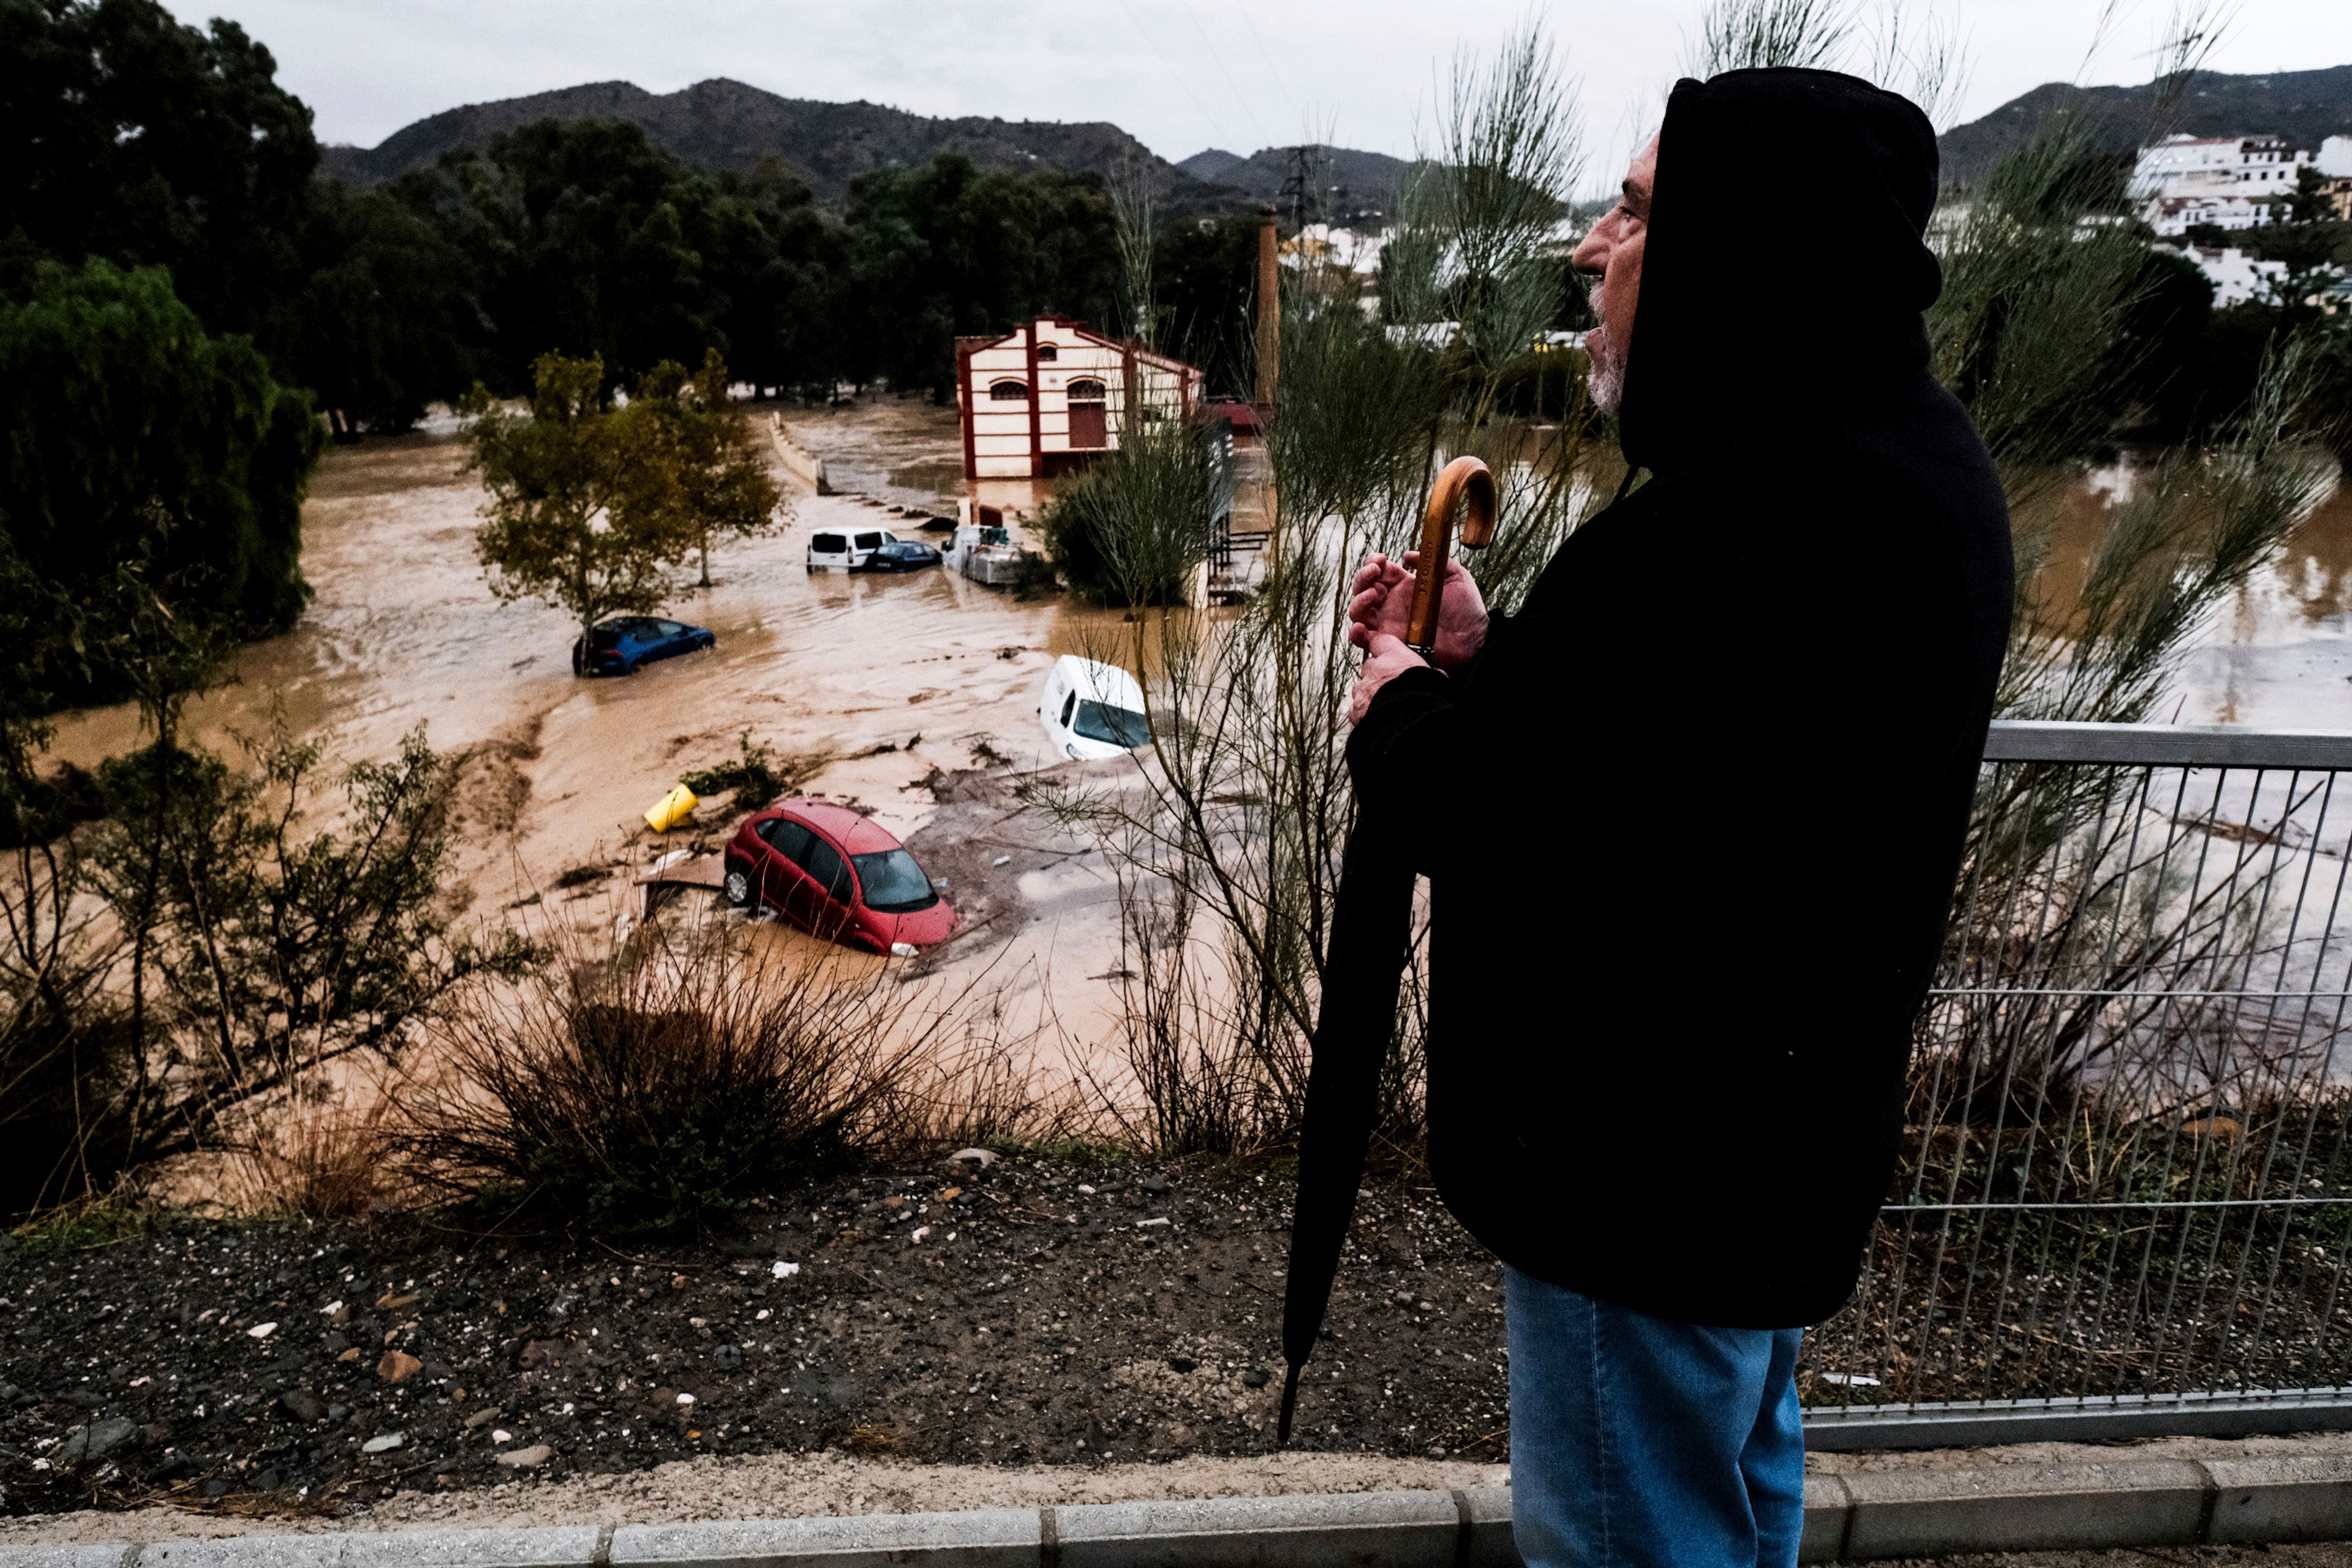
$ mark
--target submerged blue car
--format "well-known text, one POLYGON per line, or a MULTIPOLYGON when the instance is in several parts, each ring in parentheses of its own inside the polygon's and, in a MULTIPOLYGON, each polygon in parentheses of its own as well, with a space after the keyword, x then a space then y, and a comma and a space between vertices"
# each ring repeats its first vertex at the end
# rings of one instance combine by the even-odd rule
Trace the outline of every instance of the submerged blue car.
POLYGON ((652 616, 626 616, 610 618, 595 626, 586 637, 576 641, 572 655, 575 675, 632 675, 645 663, 715 647, 715 634, 709 629, 652 616))
POLYGON ((890 537, 866 557, 863 569, 869 572, 901 572, 940 563, 941 557, 939 550, 927 543, 890 537))

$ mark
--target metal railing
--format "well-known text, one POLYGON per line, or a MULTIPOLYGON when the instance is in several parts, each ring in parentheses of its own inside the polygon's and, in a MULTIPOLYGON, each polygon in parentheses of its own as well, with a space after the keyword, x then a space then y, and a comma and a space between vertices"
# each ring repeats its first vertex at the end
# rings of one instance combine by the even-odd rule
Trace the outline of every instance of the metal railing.
POLYGON ((2352 1228, 2352 1061, 2337 1061, 2352 1003, 2352 734, 2158 726, 2011 722, 1993 726, 1945 957, 1917 1025, 1902 1160, 1853 1302, 1810 1336, 1802 1365, 1809 1438, 1817 1447, 2352 1426, 2352 1292, 2345 1289, 2352 1228))

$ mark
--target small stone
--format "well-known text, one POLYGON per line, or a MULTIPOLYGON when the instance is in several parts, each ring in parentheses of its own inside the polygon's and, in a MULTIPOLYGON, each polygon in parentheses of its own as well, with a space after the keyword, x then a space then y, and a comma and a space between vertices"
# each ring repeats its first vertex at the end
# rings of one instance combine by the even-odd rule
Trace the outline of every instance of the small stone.
POLYGON ((264 1468, 255 1479, 256 1489, 265 1491, 276 1490, 282 1483, 283 1478, 280 1471, 273 1466, 264 1468))
POLYGON ((537 1444, 523 1448, 508 1451, 497 1456, 497 1463, 501 1467, 517 1469, 535 1468, 548 1462, 553 1456, 553 1449, 547 1444, 537 1444))
POLYGON ((1165 1176, 1157 1173, 1150 1173, 1141 1178, 1140 1184, 1145 1191, 1154 1193, 1163 1192, 1168 1189, 1169 1184, 1165 1176))
POLYGON ((72 1466, 110 1454, 121 1447, 139 1435, 140 1428, 129 1420, 112 1418, 94 1421, 86 1426, 72 1428, 58 1447, 53 1457, 58 1463, 72 1466))
POLYGON ((201 1488, 201 1494, 207 1499, 216 1499, 226 1495, 230 1489, 230 1483, 225 1479, 215 1478, 204 1482, 201 1488))
POLYGON ((264 1321, 246 1330, 247 1336, 258 1340, 266 1339, 275 1332, 278 1326, 277 1321, 264 1321))
POLYGON ((325 1418, 329 1407, 314 1394, 305 1389, 288 1389, 278 1395, 278 1403, 289 1415, 302 1422, 311 1422, 325 1418))
POLYGON ((1270 1381, 1268 1373, 1260 1369, 1250 1369, 1243 1373, 1241 1380, 1244 1386, 1254 1389, 1265 1387, 1270 1381))
POLYGON ((349 1407, 341 1404, 336 1403, 328 1405, 326 1411, 326 1417, 330 1422, 339 1424, 347 1419, 350 1414, 349 1407))
POLYGON ((393 1350, 385 1352, 375 1368, 378 1376, 388 1383, 398 1384, 422 1369, 423 1363, 421 1360, 404 1352, 393 1350))
POLYGON ((998 1156, 993 1151, 974 1147, 969 1147, 956 1152, 949 1157, 953 1162, 973 1164, 982 1170, 986 1170, 997 1162, 998 1156))
POLYGON ((404 1311, 418 1305, 421 1300, 421 1295, 414 1293, 404 1294, 394 1294, 389 1292, 375 1302, 376 1310, 387 1312, 398 1312, 404 1311))
POLYGON ((798 1275, 801 1267, 798 1263, 778 1260, 773 1263, 772 1268, 772 1277, 778 1279, 789 1279, 798 1275))
POLYGON ((395 1431, 368 1438, 361 1446, 361 1452, 365 1455, 373 1455, 398 1450, 404 1446, 404 1432, 395 1431))
POLYGON ((731 1344, 723 1344, 714 1348, 713 1362, 722 1368, 731 1370, 740 1366, 743 1357, 740 1347, 731 1344))
POLYGON ((486 1407, 467 1417, 463 1424, 465 1430, 473 1431, 499 1418, 501 1414, 499 1407, 486 1407))
POLYGON ((340 1363, 351 1363, 360 1359, 361 1352, 358 1346, 351 1346, 341 1350, 335 1358, 340 1363))

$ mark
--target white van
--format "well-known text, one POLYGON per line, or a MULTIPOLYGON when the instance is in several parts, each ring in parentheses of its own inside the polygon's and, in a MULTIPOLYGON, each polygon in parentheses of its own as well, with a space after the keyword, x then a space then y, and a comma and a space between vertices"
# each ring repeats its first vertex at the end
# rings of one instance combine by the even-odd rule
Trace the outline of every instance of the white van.
POLYGON ((1134 677, 1121 668, 1066 654, 1055 662, 1042 692, 1038 710, 1049 742, 1055 752, 1068 758, 1091 761, 1115 757, 1150 743, 1151 737, 1142 689, 1134 677))
POLYGON ((835 569, 856 572, 864 568, 876 551, 895 539, 887 531, 877 528, 846 528, 817 531, 809 537, 806 562, 807 570, 835 569))

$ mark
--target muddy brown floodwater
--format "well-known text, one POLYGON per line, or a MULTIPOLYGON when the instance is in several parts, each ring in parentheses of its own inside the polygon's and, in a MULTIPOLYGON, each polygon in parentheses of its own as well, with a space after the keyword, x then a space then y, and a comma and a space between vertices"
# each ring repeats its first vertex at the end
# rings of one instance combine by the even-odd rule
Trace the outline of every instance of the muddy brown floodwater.
MULTIPOLYGON (((2340 483, 2294 532, 2277 559, 2231 597, 2192 641, 2175 675, 2170 698, 2154 717, 2159 721, 2309 730, 2352 730, 2352 487, 2340 483)), ((2096 470, 2063 499, 2042 581, 2048 605, 2071 604, 2090 554, 2118 497, 2128 493, 2132 478, 2123 469, 2096 470)))
MULTIPOLYGON (((804 786, 858 805, 918 847, 966 918, 964 934, 923 967, 949 984, 984 983, 1010 1032, 1044 1026, 1083 1055, 1115 1038, 1119 960, 1115 885, 1099 858, 1013 809, 1005 776, 1050 764, 1034 704, 1053 657, 1124 645, 1119 617, 1055 596, 1024 601, 934 569, 898 578, 806 573, 803 551, 811 529, 861 521, 918 531, 887 504, 948 513, 962 486, 954 410, 887 398, 831 410, 786 408, 786 424, 826 459, 837 485, 870 492, 821 497, 786 479, 793 517, 765 537, 720 546, 710 590, 681 585, 666 610, 718 632, 718 648, 619 679, 581 680, 568 668, 574 628, 563 612, 535 603, 498 604, 487 590, 472 545, 481 498, 453 437, 421 435, 332 451, 305 509, 304 571, 317 596, 291 633, 242 650, 228 685, 191 705, 192 733, 217 750, 268 729, 273 713, 344 762, 385 757, 413 727, 460 761, 461 872, 478 918, 522 920, 597 937, 637 906, 633 879, 670 848, 715 846, 733 819, 724 800, 707 804, 686 831, 655 837, 640 816, 682 773, 725 760, 745 731, 781 755, 824 758, 804 786), (556 891, 555 879, 585 867, 604 872, 556 891)), ((2265 570, 2206 627, 2182 665, 2172 720, 2321 729, 2352 727, 2352 494, 2338 489, 2265 570)), ((52 750, 86 766, 138 743, 136 714, 128 705, 69 716, 52 750)), ((2068 497, 2060 548, 2095 536, 2118 480, 2095 474, 2068 497)), ((1043 487, 996 485, 980 499, 1034 518, 1043 487)), ((814 951, 805 937, 766 926, 755 941, 814 951)), ((1686 605, 1660 595, 1661 622, 1688 616, 1686 605)))
MULTIPOLYGON (((404 732, 422 725, 435 748, 460 757, 461 870, 477 918, 538 921, 595 937, 637 905, 633 880, 657 855, 698 842, 713 848, 734 818, 723 799, 702 806, 690 828, 656 837, 640 816, 683 773, 728 759, 744 731, 782 755, 826 758, 803 787, 859 805, 904 838, 941 809, 925 778, 982 767, 998 773, 1050 764, 1034 702, 1053 658, 1104 644, 1118 619, 1056 595, 1024 601, 935 569, 893 577, 806 572, 803 542, 814 527, 875 521, 922 538, 914 524, 855 494, 821 497, 786 479, 792 518, 765 537, 719 545, 709 591, 681 585, 665 612, 716 631, 716 650, 649 666, 633 678, 580 680, 568 665, 575 628, 562 610, 491 598, 473 548, 481 496, 453 438, 414 436, 331 451, 306 505, 303 569, 316 597, 293 631, 241 651, 226 685, 190 704, 190 736, 225 753, 268 728, 273 713, 346 763, 389 756, 404 732), (559 892, 554 879, 585 866, 606 873, 559 892)), ((941 954, 940 979, 952 986, 983 974, 1014 1032, 1049 1017, 1070 1038, 1100 1038, 1114 994, 1118 921, 1109 876, 1076 845, 1004 821, 1010 805, 966 807, 950 901, 1007 911, 941 954)), ((900 470, 958 451, 953 411, 889 402, 808 422, 807 434, 853 457, 890 447, 900 470)), ((59 727, 52 754, 88 765, 140 743, 136 713, 129 705, 73 714, 59 727)), ((797 933, 763 926, 761 941, 814 947, 797 933)))

